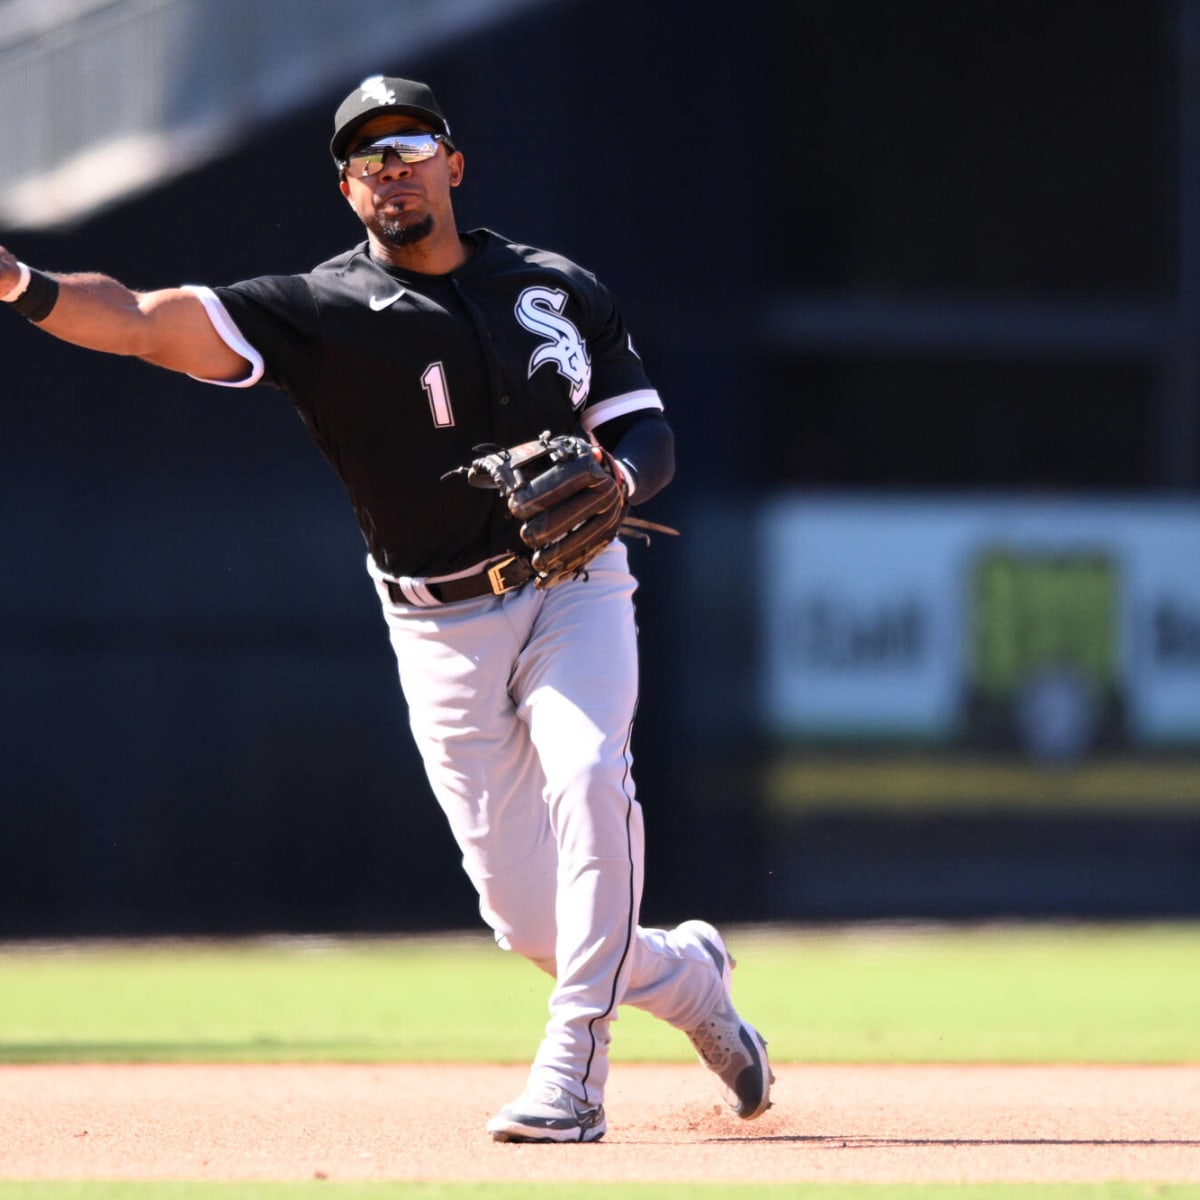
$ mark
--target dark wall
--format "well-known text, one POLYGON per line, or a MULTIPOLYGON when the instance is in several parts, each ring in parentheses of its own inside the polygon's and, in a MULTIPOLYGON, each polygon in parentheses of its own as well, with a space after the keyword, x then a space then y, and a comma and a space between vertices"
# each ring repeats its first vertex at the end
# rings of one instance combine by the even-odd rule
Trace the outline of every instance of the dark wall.
MULTIPOLYGON (((1034 477, 1067 486, 1144 488, 1156 484, 1154 371, 1138 358, 1101 373, 1086 357, 1031 362, 1015 351, 901 361, 886 343, 864 355, 795 353, 764 337, 770 305, 788 291, 1166 299, 1173 279, 1171 39, 1165 4, 800 1, 738 9, 678 0, 579 0, 417 61, 363 61, 361 73, 406 73, 434 83, 468 160, 459 219, 566 252, 594 269, 616 292, 678 431, 680 475, 648 515, 683 527, 694 504, 750 501, 766 487, 810 483, 1024 486, 1034 477)), ((0 707, 0 934, 439 927, 473 923, 474 903, 408 740, 404 708, 348 504, 283 399, 269 390, 227 391, 55 343, 12 317, 5 321, 0 439, 0 707)), ((61 234, 0 234, 26 260, 48 269, 98 269, 139 288, 304 269, 359 237, 324 149, 341 88, 221 161, 61 234)), ((729 795, 725 813, 694 803, 679 783, 698 758, 678 700, 680 688, 721 688, 679 614, 704 602, 684 583, 684 550, 662 538, 632 552, 639 575, 645 680, 635 750, 650 840, 647 916, 680 915, 700 901, 712 915, 766 916, 747 883, 759 860, 747 796, 729 795), (729 863, 729 809, 741 809, 743 856, 729 863)))
MULTIPOLYGON (((774 41, 771 77, 790 123, 773 149, 780 206, 774 278, 789 287, 839 298, 863 297, 891 310, 897 325, 872 340, 829 341, 769 354, 768 428, 789 435, 770 466, 776 482, 866 487, 1143 489, 1167 485, 1163 407, 1170 407, 1172 310, 1180 276, 1176 155, 1181 153, 1176 48, 1179 4, 1020 0, 915 0, 904 5, 818 0, 783 5, 785 33, 774 41)), ((1193 445, 1187 482, 1200 485, 1193 445)))

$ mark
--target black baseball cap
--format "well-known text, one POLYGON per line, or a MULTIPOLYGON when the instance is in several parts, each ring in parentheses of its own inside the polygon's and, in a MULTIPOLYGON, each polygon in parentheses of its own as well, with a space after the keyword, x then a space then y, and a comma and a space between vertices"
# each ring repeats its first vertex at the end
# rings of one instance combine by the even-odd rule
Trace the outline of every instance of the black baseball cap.
POLYGON ((407 114, 421 118, 431 124, 436 131, 450 137, 450 126, 430 87, 422 82, 400 78, 377 75, 364 79, 355 90, 348 95, 338 108, 334 118, 334 133, 330 146, 334 159, 340 164, 344 161, 359 127, 373 117, 385 113, 407 114))

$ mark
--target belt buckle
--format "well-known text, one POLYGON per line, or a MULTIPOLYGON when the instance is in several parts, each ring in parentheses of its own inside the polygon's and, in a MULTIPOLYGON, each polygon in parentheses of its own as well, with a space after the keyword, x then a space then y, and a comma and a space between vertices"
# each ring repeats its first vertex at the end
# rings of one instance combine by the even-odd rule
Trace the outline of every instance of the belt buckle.
POLYGON ((518 557, 514 554, 498 561, 487 569, 486 575, 493 594, 498 595, 502 594, 518 585, 515 583, 506 585, 503 579, 503 573, 518 557))

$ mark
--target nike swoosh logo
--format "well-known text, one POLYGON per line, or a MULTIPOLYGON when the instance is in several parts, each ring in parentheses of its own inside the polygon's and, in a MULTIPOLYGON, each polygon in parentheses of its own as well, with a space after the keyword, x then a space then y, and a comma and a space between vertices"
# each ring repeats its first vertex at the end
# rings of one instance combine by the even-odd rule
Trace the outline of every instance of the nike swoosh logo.
POLYGON ((380 299, 373 295, 369 300, 369 306, 372 311, 379 312, 389 307, 402 297, 407 289, 401 288, 397 293, 391 296, 380 299))

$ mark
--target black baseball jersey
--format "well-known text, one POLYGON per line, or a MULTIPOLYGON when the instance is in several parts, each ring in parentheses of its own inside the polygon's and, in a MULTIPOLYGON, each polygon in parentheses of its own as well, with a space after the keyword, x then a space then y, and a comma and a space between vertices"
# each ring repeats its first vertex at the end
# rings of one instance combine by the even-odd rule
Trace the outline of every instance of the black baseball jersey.
POLYGON ((390 576, 435 576, 460 570, 489 557, 522 548, 517 528, 493 492, 469 486, 461 475, 446 475, 476 457, 480 444, 509 445, 550 432, 579 432, 632 412, 662 408, 609 292, 593 275, 560 255, 510 242, 490 230, 466 234, 472 254, 458 270, 440 277, 408 272, 375 261, 365 242, 301 275, 260 277, 213 290, 244 340, 263 360, 262 380, 287 394, 349 494, 370 553, 390 576))

